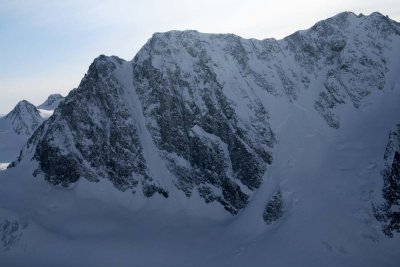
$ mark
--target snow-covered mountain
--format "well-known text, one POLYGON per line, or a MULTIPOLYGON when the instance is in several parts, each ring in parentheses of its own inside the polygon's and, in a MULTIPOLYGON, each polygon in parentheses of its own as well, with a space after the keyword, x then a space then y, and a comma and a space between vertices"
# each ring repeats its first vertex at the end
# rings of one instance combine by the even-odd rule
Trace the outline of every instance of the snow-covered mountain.
POLYGON ((11 162, 16 159, 19 152, 30 136, 44 120, 34 105, 25 100, 23 100, 16 105, 13 110, 3 117, 0 117, 0 170, 4 169, 11 162))
POLYGON ((53 253, 59 249, 77 255, 76 260, 63 256, 53 258, 46 264, 53 265, 78 263, 88 266, 126 265, 155 266, 259 266, 397 266, 400 261, 399 231, 399 199, 398 132, 390 132, 399 123, 400 105, 400 24, 378 13, 366 16, 345 12, 316 24, 311 29, 297 32, 281 40, 269 39, 262 40, 246 39, 230 34, 206 34, 195 31, 175 31, 154 34, 130 62, 114 56, 96 58, 77 89, 72 90, 50 117, 33 134, 10 169, 0 174, 0 200, 19 197, 19 204, 7 203, 2 206, 4 236, 8 242, 3 246, 11 252, 2 253, 7 262, 16 263, 23 250, 39 264, 45 262, 40 253, 53 253), (32 245, 44 235, 50 244, 35 247, 35 254, 32 245), (29 188, 26 193, 15 196, 17 188, 29 188), (94 245, 108 253, 95 253, 94 245), (82 251, 97 254, 89 258, 82 251))
POLYGON ((53 94, 49 95, 47 99, 41 104, 36 108, 44 110, 52 111, 57 107, 64 98, 62 95, 57 93, 58 94, 53 94))
POLYGON ((25 100, 22 100, 15 106, 13 110, 1 119, 6 123, 7 122, 12 125, 12 129, 13 129, 15 133, 22 135, 31 135, 38 126, 43 122, 43 118, 40 115, 40 113, 33 104, 25 100))
POLYGON ((15 160, 21 149, 35 130, 49 117, 51 116, 54 110, 62 100, 62 96, 58 94, 50 95, 44 103, 37 107, 28 101, 24 100, 20 101, 7 115, 0 117, 0 170, 4 169, 11 162, 15 160))

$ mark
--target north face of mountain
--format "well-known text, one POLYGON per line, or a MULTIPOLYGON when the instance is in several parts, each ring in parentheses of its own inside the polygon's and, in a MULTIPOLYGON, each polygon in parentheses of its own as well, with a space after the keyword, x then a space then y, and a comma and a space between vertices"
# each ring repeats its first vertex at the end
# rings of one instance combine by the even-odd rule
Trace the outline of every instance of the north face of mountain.
POLYGON ((279 144, 279 130, 294 110, 289 107, 299 107, 312 115, 303 120, 312 120, 315 127, 340 130, 341 119, 349 114, 358 114, 367 96, 384 89, 389 79, 387 75, 391 67, 399 63, 399 57, 392 57, 398 46, 400 28, 399 24, 377 13, 366 16, 357 16, 352 13, 342 13, 334 17, 318 23, 309 30, 298 32, 282 40, 267 39, 263 40, 245 39, 229 34, 205 34, 194 31, 176 31, 154 34, 132 61, 125 61, 117 57, 100 56, 93 62, 78 88, 72 91, 60 105, 51 118, 36 131, 22 152, 19 161, 34 159, 39 164, 35 174, 42 173, 49 183, 68 186, 82 178, 92 181, 109 179, 117 189, 151 197, 156 194, 166 198, 173 194, 183 193, 188 197, 198 194, 208 203, 217 201, 233 214, 244 208, 267 177, 274 157, 272 152, 279 144))

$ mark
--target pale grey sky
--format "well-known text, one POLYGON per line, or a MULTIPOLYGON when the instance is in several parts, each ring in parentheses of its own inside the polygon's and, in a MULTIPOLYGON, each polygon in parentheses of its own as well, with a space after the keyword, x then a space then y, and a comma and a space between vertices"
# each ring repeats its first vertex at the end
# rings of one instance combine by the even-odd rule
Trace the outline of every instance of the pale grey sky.
POLYGON ((150 38, 153 33, 174 30, 194 29, 202 32, 217 33, 233 33, 243 37, 261 39, 273 37, 280 39, 298 30, 308 28, 318 21, 344 11, 367 14, 377 11, 400 22, 400 0, 382 0, 378 1, 366 0, 318 0, 299 0, 295 1, 281 0, 219 0, 186 1, 182 0, 148 0, 144 1, 134 0, 91 0, 87 1, 77 0, 62 1, 42 0, 0 0, 0 57, 0 113, 7 113, 20 99, 25 99, 35 104, 41 103, 51 93, 59 92, 66 96, 69 90, 77 86, 93 59, 100 54, 115 55, 128 60, 132 59, 141 46, 150 38))

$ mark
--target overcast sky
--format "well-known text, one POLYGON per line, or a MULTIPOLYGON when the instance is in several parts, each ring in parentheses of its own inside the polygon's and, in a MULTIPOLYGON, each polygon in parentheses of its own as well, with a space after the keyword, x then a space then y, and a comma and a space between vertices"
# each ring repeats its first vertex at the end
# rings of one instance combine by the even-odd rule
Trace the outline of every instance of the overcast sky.
POLYGON ((194 29, 202 32, 217 33, 233 33, 243 37, 261 39, 273 37, 279 39, 301 29, 309 28, 316 22, 344 11, 367 14, 378 11, 400 22, 400 0, 329 0, 299 0, 295 1, 279 0, 203 0, 199 1, 171 0, 129 0, 89 0, 54 1, 50 0, 0 0, 0 113, 8 113, 19 100, 25 99, 35 104, 40 104, 51 93, 59 92, 66 96, 69 90, 77 86, 94 58, 101 54, 114 55, 130 60, 153 33, 174 30, 194 29))

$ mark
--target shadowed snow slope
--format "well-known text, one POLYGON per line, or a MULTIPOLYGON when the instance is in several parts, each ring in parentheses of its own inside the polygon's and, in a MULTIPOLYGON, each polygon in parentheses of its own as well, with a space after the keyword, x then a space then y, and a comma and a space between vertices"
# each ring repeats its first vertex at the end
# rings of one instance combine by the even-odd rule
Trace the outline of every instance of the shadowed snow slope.
POLYGON ((347 12, 317 23, 311 29, 297 32, 281 40, 267 39, 263 40, 245 39, 229 34, 206 34, 192 31, 156 33, 131 61, 103 56, 96 58, 77 89, 72 90, 50 118, 35 131, 10 169, 0 172, 0 260, 11 266, 344 266, 398 266, 400 259, 400 238, 396 232, 398 200, 396 193, 400 183, 397 168, 395 125, 400 124, 400 84, 398 76, 400 69, 400 24, 378 13, 357 16, 347 12), (390 167, 391 176, 382 177, 382 172, 390 167), (373 206, 380 210, 380 218, 373 206))

